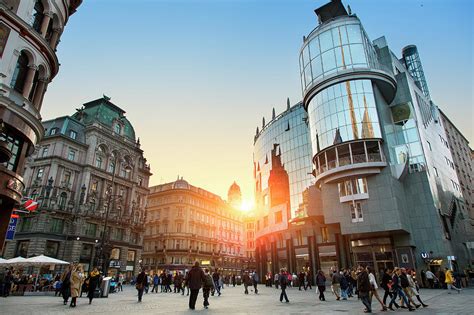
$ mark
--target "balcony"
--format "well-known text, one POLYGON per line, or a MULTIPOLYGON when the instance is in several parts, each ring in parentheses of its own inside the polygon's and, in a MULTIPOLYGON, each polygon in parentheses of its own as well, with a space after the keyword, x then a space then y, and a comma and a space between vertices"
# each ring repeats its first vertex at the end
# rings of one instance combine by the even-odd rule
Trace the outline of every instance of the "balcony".
POLYGON ((359 140, 343 143, 330 147, 314 156, 313 161, 315 167, 314 174, 316 178, 316 183, 320 182, 329 183, 347 177, 380 173, 380 170, 387 165, 387 163, 382 149, 381 140, 375 139, 359 140))

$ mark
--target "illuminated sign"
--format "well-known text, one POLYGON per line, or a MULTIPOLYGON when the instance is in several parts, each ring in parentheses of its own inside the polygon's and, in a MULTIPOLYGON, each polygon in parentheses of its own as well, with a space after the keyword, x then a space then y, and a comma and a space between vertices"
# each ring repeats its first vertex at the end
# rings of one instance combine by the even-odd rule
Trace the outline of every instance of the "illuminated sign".
POLYGON ((201 265, 210 265, 210 261, 208 260, 203 260, 202 262, 201 260, 201 265))

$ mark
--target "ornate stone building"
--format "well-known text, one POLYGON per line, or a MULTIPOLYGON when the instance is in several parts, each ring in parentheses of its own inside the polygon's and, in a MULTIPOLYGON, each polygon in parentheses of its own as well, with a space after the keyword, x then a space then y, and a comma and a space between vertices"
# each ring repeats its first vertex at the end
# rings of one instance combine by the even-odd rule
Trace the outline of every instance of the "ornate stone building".
POLYGON ((239 272, 245 259, 244 239, 243 234, 244 229, 240 211, 234 208, 215 194, 190 184, 184 180, 179 178, 174 182, 151 187, 147 203, 147 215, 144 242, 143 265, 154 272, 158 272, 165 269, 185 271, 190 269, 194 261, 198 261, 204 266, 223 269, 225 273, 239 272))
POLYGON ((6 231, 13 207, 17 206, 21 200, 24 187, 23 174, 26 157, 33 153, 34 147, 43 136, 44 130, 41 121, 40 112, 47 86, 59 71, 59 62, 56 54, 56 50, 60 37, 69 18, 76 10, 83 0, 0 0, 0 210, 0 254, 3 248, 6 231))
POLYGON ((12 257, 20 255, 25 257, 43 254, 65 260, 82 262, 87 270, 94 265, 108 265, 109 272, 127 272, 129 276, 137 272, 142 248, 142 239, 145 217, 145 200, 148 193, 148 181, 151 173, 131 123, 125 116, 125 112, 105 97, 87 103, 73 115, 61 117, 43 122, 45 135, 27 166, 25 174, 26 194, 40 203, 39 211, 21 218, 14 241, 7 242, 5 257, 12 257))

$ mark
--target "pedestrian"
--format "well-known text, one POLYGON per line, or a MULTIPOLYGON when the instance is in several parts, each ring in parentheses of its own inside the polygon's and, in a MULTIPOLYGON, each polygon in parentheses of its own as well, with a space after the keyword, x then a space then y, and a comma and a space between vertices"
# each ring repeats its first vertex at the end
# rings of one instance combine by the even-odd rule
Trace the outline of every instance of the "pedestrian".
POLYGON ((416 281, 416 272, 408 269, 407 276, 409 284, 411 290, 413 295, 415 295, 417 299, 424 308, 427 307, 429 306, 423 302, 420 297, 419 293, 419 289, 418 285, 416 281))
POLYGON ((70 279, 72 271, 72 265, 69 265, 66 269, 61 276, 60 280, 62 284, 61 285, 61 294, 63 298, 63 305, 67 305, 71 290, 70 287, 70 279))
POLYGON ((429 288, 433 289, 434 287, 434 283, 437 278, 431 270, 427 270, 425 273, 425 276, 428 282, 429 286, 429 288))
POLYGON ((305 291, 309 288, 311 291, 312 289, 312 273, 309 271, 305 273, 305 285, 304 289, 305 291))
POLYGON ((186 295, 189 296, 190 292, 189 286, 187 280, 188 276, 188 272, 186 272, 186 273, 183 280, 183 290, 182 295, 184 295, 185 291, 185 287, 186 289, 186 295))
POLYGON ((118 291, 123 292, 123 286, 124 278, 123 274, 119 273, 118 277, 116 278, 118 278, 117 285, 117 293, 118 291))
POLYGON ((254 289, 255 294, 258 294, 258 290, 257 286, 259 282, 259 277, 256 271, 255 270, 252 274, 252 282, 254 289))
POLYGON ((305 287, 304 282, 305 280, 305 276, 304 271, 301 271, 298 275, 298 281, 299 291, 301 291, 301 287, 305 287))
POLYGON ((326 286, 326 278, 323 271, 321 270, 319 270, 317 275, 316 278, 316 284, 318 289, 319 295, 319 300, 321 301, 325 301, 324 290, 325 292, 326 286))
POLYGON ((251 282, 251 278, 250 278, 248 270, 247 272, 246 270, 242 278, 242 279, 244 286, 245 289, 244 294, 248 294, 248 286, 249 286, 251 282))
POLYGON ((338 271, 336 270, 334 270, 332 276, 332 290, 336 297, 336 300, 340 300, 340 285, 341 277, 338 271))
POLYGON ((274 276, 274 278, 275 288, 278 289, 279 284, 279 280, 280 274, 278 273, 277 272, 274 276))
POLYGON ((173 281, 172 272, 171 274, 170 270, 166 276, 166 286, 165 288, 166 292, 171 293, 172 293, 171 284, 173 281))
MULTIPOLYGON (((408 301, 416 307, 414 308, 418 308, 422 305, 416 304, 412 298, 413 294, 412 290, 411 290, 409 281, 408 280, 407 273, 405 268, 400 268, 401 273, 400 274, 400 281, 402 289, 406 296, 408 301)), ((404 305, 403 300, 401 303, 401 307, 405 309, 404 305)))
POLYGON ((340 278, 340 288, 341 296, 342 300, 347 300, 348 296, 348 292, 349 286, 346 278, 344 275, 343 271, 340 271, 339 273, 341 277, 340 278))
POLYGON ((411 307, 406 296, 403 291, 401 286, 400 279, 401 272, 400 268, 396 267, 393 272, 392 277, 392 282, 391 287, 393 295, 388 308, 393 311, 394 311, 393 307, 391 306, 395 305, 397 309, 401 307, 396 303, 396 300, 397 296, 401 296, 400 297, 408 307, 409 311, 414 311, 415 309, 411 307))
POLYGON ((153 277, 153 283, 152 294, 153 292, 158 293, 158 288, 160 280, 159 275, 155 273, 153 277))
POLYGON ((392 285, 392 277, 389 275, 393 272, 390 269, 386 268, 385 267, 383 274, 381 283, 381 287, 385 290, 383 298, 383 304, 386 305, 387 297, 393 298, 392 297, 391 287, 392 285))
POLYGON ((71 298, 70 307, 76 307, 77 298, 79 295, 81 288, 83 276, 82 265, 74 265, 70 277, 70 286, 71 298))
POLYGON ((166 280, 166 276, 164 272, 164 270, 160 275, 161 292, 166 292, 166 284, 165 286, 166 280))
POLYGON ((147 279, 145 287, 145 294, 148 294, 150 285, 153 283, 153 280, 151 276, 147 274, 147 279))
POLYGON ((359 268, 359 272, 357 278, 357 285, 358 295, 362 302, 366 308, 364 311, 366 313, 371 313, 372 311, 371 306, 371 302, 369 294, 371 290, 371 287, 368 273, 367 272, 364 268, 360 267, 359 268))
POLYGON ((237 286, 236 285, 236 278, 235 274, 232 274, 231 280, 232 282, 233 287, 237 286))
MULTIPOLYGON (((214 282, 214 286, 216 291, 219 297, 221 294, 220 288, 221 288, 219 280, 220 280, 220 274, 218 269, 216 267, 214 274, 213 272, 212 277, 214 282)), ((214 294, 215 293, 211 294, 214 295, 214 294)))
POLYGON ((187 279, 186 280, 190 289, 191 292, 189 300, 189 308, 193 310, 195 309, 195 306, 199 291, 202 286, 202 285, 205 280, 205 275, 199 264, 200 263, 196 261, 194 265, 188 273, 187 279))
POLYGON ((281 291, 280 298, 280 302, 283 302, 283 298, 284 298, 286 303, 289 303, 289 300, 287 296, 286 291, 287 285, 289 281, 288 280, 288 276, 285 272, 284 269, 281 269, 280 272, 280 276, 279 280, 281 291))
POLYGON ((141 303, 142 301, 143 293, 145 289, 145 288, 148 284, 148 278, 146 272, 145 274, 145 270, 142 269, 138 276, 137 277, 135 286, 138 292, 138 303, 141 303))
POLYGON ((13 282, 14 284, 12 270, 8 270, 8 268, 4 274, 2 289, 2 296, 4 297, 8 297, 10 293, 12 285, 13 282))
POLYGON ((100 280, 100 274, 97 269, 95 267, 89 275, 88 280, 88 292, 89 304, 91 304, 94 297, 94 295, 95 291, 99 284, 100 280))
POLYGON ((461 288, 456 287, 454 284, 454 280, 452 272, 449 268, 446 267, 445 270, 445 283, 447 287, 448 291, 448 294, 451 294, 451 290, 456 290, 459 294, 461 290, 461 288))
POLYGON ((214 282, 212 277, 209 272, 209 269, 205 268, 207 269, 204 270, 205 278, 203 285, 203 296, 204 300, 203 304, 205 309, 208 309, 209 304, 210 305, 208 301, 211 289, 214 285, 214 282))
POLYGON ((378 287, 377 282, 375 276, 371 267, 367 266, 366 270, 368 274, 370 285, 370 295, 369 299, 372 300, 372 297, 375 296, 375 297, 381 305, 382 308, 381 311, 387 311, 387 308, 384 302, 383 302, 378 294, 378 287))

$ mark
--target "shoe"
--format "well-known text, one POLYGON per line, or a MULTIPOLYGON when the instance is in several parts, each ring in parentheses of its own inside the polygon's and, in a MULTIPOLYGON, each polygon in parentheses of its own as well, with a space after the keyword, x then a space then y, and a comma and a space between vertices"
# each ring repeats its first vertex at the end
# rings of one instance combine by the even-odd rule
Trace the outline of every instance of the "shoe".
POLYGON ((291 301, 288 300, 284 303, 289 303, 291 301))
POLYGON ((399 307, 402 307, 400 308, 407 309, 407 307, 403 305, 399 307))
POLYGON ((430 305, 424 304, 421 305, 424 307, 424 308, 429 306, 430 305))
POLYGON ((421 308, 421 304, 417 304, 416 306, 415 304, 415 306, 417 310, 420 306, 421 308))
POLYGON ((387 308, 392 311, 396 311, 390 306, 387 308))
POLYGON ((411 311, 415 311, 417 309, 410 307, 409 309, 410 313, 411 311))
POLYGON ((63 305, 67 305, 67 301, 65 301, 64 300, 63 305))
POLYGON ((373 313, 369 310, 364 310, 364 313, 373 313))

